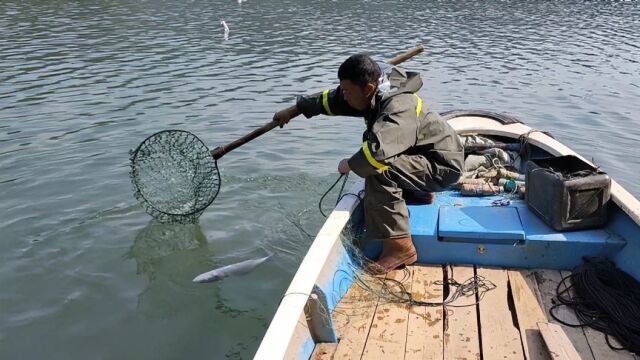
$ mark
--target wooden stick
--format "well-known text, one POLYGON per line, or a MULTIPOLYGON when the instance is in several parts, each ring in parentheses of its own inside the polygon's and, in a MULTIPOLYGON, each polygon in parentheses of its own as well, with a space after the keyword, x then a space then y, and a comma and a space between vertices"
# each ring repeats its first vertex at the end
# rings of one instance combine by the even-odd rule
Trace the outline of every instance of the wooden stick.
MULTIPOLYGON (((211 151, 211 154, 216 161, 227 153, 244 144, 268 132, 274 128, 280 125, 277 121, 272 121, 259 128, 226 145, 217 147, 211 151)), ((400 55, 399 55, 388 61, 389 64, 393 65, 397 65, 407 60, 424 51, 424 47, 421 45, 417 45, 417 46, 400 55)), ((294 105, 286 110, 295 110, 298 108, 294 105)))
POLYGON ((415 47, 400 55, 399 55, 388 61, 389 64, 393 65, 397 65, 407 60, 424 51, 424 47, 420 44, 415 47))
POLYGON ((278 126, 279 126, 279 123, 275 121, 271 121, 263 126, 240 138, 226 145, 221 146, 216 148, 211 151, 211 154, 215 160, 219 159, 227 153, 244 144, 260 136, 278 126))

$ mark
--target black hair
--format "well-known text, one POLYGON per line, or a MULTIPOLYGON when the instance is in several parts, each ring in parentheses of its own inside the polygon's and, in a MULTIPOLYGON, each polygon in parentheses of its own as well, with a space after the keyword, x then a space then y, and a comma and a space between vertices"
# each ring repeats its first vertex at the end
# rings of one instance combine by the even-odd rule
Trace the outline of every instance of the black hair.
POLYGON ((357 54, 351 56, 340 65, 338 72, 338 76, 339 80, 348 80, 362 87, 372 82, 376 85, 381 74, 380 66, 370 57, 364 54, 357 54))

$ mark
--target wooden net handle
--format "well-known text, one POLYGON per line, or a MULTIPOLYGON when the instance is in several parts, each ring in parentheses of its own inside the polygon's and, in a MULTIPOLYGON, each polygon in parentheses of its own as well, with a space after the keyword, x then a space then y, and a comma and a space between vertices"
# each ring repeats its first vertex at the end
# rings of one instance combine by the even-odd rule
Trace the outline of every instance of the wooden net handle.
MULTIPOLYGON (((259 128, 226 145, 217 147, 210 152, 214 159, 219 159, 227 153, 244 144, 258 137, 280 125, 277 121, 272 121, 259 128)), ((397 65, 407 60, 424 51, 424 47, 421 45, 417 45, 417 46, 389 60, 388 63, 392 65, 397 65)))

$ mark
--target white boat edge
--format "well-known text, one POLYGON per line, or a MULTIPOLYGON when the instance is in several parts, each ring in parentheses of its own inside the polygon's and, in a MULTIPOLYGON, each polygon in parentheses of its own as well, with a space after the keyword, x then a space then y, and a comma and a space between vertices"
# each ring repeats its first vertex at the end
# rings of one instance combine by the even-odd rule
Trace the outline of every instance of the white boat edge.
MULTIPOLYGON (((311 335, 305 319, 305 307, 316 283, 326 282, 327 278, 333 276, 333 272, 344 251, 340 241, 340 234, 360 200, 354 196, 345 196, 331 213, 316 237, 296 273, 280 304, 254 357, 261 360, 303 358, 310 355, 313 350, 314 343, 309 341, 311 335)), ((538 131, 522 123, 505 124, 485 116, 458 116, 447 121, 460 134, 480 133, 484 135, 498 135, 516 139, 521 135, 529 133, 529 142, 556 156, 575 155, 586 161, 591 163, 569 148, 545 133, 538 131)), ((640 202, 613 179, 611 185, 611 198, 635 223, 640 225, 640 202)), ((350 192, 357 194, 363 189, 364 181, 360 180, 352 188, 350 192)))
MULTIPOLYGON (((322 278, 329 276, 340 256, 336 253, 342 250, 340 235, 359 202, 358 198, 354 196, 345 196, 331 213, 318 233, 284 295, 256 354, 254 359, 264 359, 297 358, 296 354, 303 346, 304 340, 312 337, 306 325, 304 308, 315 284, 322 278)), ((364 181, 360 180, 352 186, 351 193, 357 194, 364 187, 364 181)))

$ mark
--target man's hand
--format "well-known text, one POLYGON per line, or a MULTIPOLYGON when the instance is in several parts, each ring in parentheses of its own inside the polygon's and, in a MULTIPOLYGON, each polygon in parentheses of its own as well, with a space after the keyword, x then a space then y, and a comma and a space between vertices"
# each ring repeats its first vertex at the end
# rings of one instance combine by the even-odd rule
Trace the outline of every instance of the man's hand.
POLYGON ((287 108, 279 111, 274 114, 273 121, 278 122, 281 129, 286 124, 293 118, 301 114, 300 110, 298 109, 296 105, 287 108))
POLYGON ((341 174, 346 174, 351 171, 351 170, 348 163, 348 159, 342 159, 339 164, 338 167, 338 172, 341 174))

